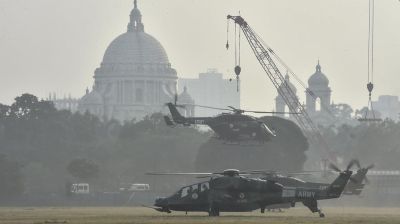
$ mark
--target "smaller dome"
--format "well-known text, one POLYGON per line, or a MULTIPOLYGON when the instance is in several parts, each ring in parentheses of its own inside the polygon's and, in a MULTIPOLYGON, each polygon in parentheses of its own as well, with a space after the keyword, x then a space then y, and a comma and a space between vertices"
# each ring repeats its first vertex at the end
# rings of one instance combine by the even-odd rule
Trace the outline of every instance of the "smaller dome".
POLYGON ((327 86, 329 85, 329 81, 327 77, 321 71, 321 67, 318 60, 318 63, 316 67, 316 72, 308 79, 308 83, 309 87, 314 86, 319 86, 324 85, 322 86, 327 86))
POLYGON ((283 87, 283 91, 287 91, 284 89, 287 89, 282 86, 285 85, 289 86, 291 90, 295 93, 297 92, 297 90, 295 86, 290 82, 288 72, 285 76, 285 80, 279 87, 280 91, 283 87))
POLYGON ((93 91, 89 93, 87 89, 87 93, 81 98, 80 103, 83 105, 102 105, 103 103, 103 99, 101 95, 95 90, 91 90, 93 91))
POLYGON ((184 104, 194 104, 194 100, 193 99, 190 95, 187 90, 187 87, 185 86, 183 91, 180 95, 179 93, 178 100, 178 102, 184 104))

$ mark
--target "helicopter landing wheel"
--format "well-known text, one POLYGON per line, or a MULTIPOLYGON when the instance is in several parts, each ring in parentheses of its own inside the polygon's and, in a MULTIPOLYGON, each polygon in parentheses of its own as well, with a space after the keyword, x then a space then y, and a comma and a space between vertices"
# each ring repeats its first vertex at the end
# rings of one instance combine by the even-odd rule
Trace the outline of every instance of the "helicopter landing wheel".
POLYGON ((324 218, 325 216, 326 215, 322 212, 319 212, 319 216, 320 218, 324 218))
POLYGON ((211 206, 210 210, 209 211, 209 216, 220 216, 220 212, 219 208, 215 207, 216 206, 211 206))

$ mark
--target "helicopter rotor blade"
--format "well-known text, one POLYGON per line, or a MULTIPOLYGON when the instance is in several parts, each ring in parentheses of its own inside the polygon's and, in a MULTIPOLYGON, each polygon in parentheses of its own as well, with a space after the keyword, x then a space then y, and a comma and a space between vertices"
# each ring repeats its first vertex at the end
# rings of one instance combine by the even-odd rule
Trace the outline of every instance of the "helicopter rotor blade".
POLYGON ((286 174, 289 176, 301 176, 314 175, 312 173, 308 172, 290 172, 286 174))
POLYGON ((292 171, 288 172, 272 170, 251 170, 253 171, 248 171, 249 174, 260 174, 267 175, 278 174, 282 174, 290 176, 303 175, 312 175, 312 173, 322 172, 320 171, 292 171))
POLYGON ((191 173, 177 172, 170 172, 172 173, 164 172, 147 172, 146 175, 203 175, 205 176, 214 175, 214 173, 193 173, 195 172, 191 173))
POLYGON ((248 173, 253 174, 275 174, 279 172, 275 170, 250 170, 252 171, 247 171, 248 173))
POLYGON ((185 104, 183 105, 190 106, 205 108, 218 110, 227 111, 233 111, 232 109, 224 108, 220 108, 216 107, 208 106, 193 104, 185 104))
POLYGON ((364 180, 366 184, 370 184, 370 181, 365 175, 364 180))
POLYGON ((281 112, 265 111, 261 111, 245 110, 239 109, 232 106, 226 106, 229 108, 222 108, 209 106, 193 104, 181 104, 184 106, 191 106, 205 108, 219 110, 226 111, 230 111, 243 113, 244 112, 257 113, 274 114, 299 114, 301 113, 289 112, 281 112))
POLYGON ((358 160, 354 159, 350 161, 346 168, 347 171, 351 169, 354 165, 356 165, 360 167, 361 167, 358 160))
POLYGON ((361 169, 361 165, 358 159, 353 160, 356 162, 354 162, 358 169, 361 169))
POLYGON ((258 111, 246 110, 242 110, 245 112, 254 113, 269 114, 299 114, 301 113, 287 112, 281 112, 265 111, 258 111))
POLYGON ((210 178, 213 176, 211 175, 208 175, 204 176, 197 176, 195 177, 201 179, 204 178, 210 178))
POLYGON ((376 166, 373 164, 370 165, 366 167, 367 170, 372 169, 376 166))
POLYGON ((187 107, 183 104, 177 104, 174 106, 181 108, 185 108, 187 107))
POLYGON ((329 166, 329 168, 337 172, 341 172, 341 171, 337 166, 332 163, 330 163, 329 166))

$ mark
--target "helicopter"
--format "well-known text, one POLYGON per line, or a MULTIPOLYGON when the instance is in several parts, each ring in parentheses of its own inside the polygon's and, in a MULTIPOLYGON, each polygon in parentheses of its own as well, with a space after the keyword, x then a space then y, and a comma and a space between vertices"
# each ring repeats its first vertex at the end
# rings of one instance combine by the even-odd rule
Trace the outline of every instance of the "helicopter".
POLYGON ((202 106, 207 108, 232 111, 229 113, 222 113, 214 117, 185 117, 181 115, 177 109, 177 106, 185 106, 183 105, 178 105, 171 103, 166 103, 172 116, 172 120, 169 116, 164 116, 164 120, 168 126, 176 126, 177 123, 184 126, 197 125, 208 125, 217 135, 220 139, 232 142, 249 141, 253 140, 260 142, 265 142, 269 141, 276 136, 275 132, 269 128, 266 124, 255 117, 243 114, 244 112, 261 113, 277 113, 275 112, 251 111, 238 109, 231 106, 228 107, 231 109, 226 109, 202 106))
POLYGON ((209 216, 219 216, 221 212, 246 212, 261 209, 261 213, 265 213, 265 208, 270 205, 289 203, 294 207, 296 202, 301 202, 314 213, 318 212, 320 217, 325 217, 325 215, 318 206, 317 200, 337 198, 341 195, 353 172, 348 169, 340 172, 338 177, 326 188, 311 187, 305 186, 285 186, 276 182, 257 178, 245 177, 254 173, 252 172, 241 172, 236 169, 227 169, 222 172, 212 173, 146 173, 149 175, 197 175, 203 178, 210 177, 209 181, 204 181, 183 187, 171 196, 167 197, 157 198, 152 208, 160 212, 172 213, 172 211, 199 212, 208 212, 209 216))

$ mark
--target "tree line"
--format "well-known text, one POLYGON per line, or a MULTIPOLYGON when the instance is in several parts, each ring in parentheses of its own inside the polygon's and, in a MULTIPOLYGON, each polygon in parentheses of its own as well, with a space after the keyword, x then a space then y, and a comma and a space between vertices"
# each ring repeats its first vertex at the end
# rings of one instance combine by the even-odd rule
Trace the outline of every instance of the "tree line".
MULTIPOLYGON (((0 104, 0 198, 10 198, 26 194, 64 194, 66 183, 86 182, 91 183, 91 190, 100 191, 107 191, 118 189, 122 183, 142 182, 171 187, 183 185, 178 181, 169 184, 165 179, 159 181, 143 174, 150 171, 179 171, 183 172, 198 171, 220 171, 210 169, 235 168, 226 166, 237 165, 241 169, 257 164, 257 168, 274 169, 301 169, 306 159, 305 155, 308 145, 303 135, 299 134, 299 129, 286 120, 270 117, 262 118, 273 127, 279 136, 273 141, 261 147, 254 147, 251 153, 251 147, 244 147, 243 150, 236 146, 216 144, 211 132, 202 132, 192 127, 170 128, 164 124, 163 115, 159 113, 150 115, 139 121, 134 120, 123 123, 113 120, 103 121, 88 113, 74 113, 56 110, 52 102, 41 100, 29 93, 17 97, 11 105, 0 104)), ((363 161, 377 163, 377 168, 388 169, 400 169, 400 165, 397 161, 400 155, 400 124, 387 120, 381 123, 367 125, 363 124, 352 126, 348 125, 326 127, 322 129, 324 137, 338 155, 344 158, 357 158, 363 161)))

